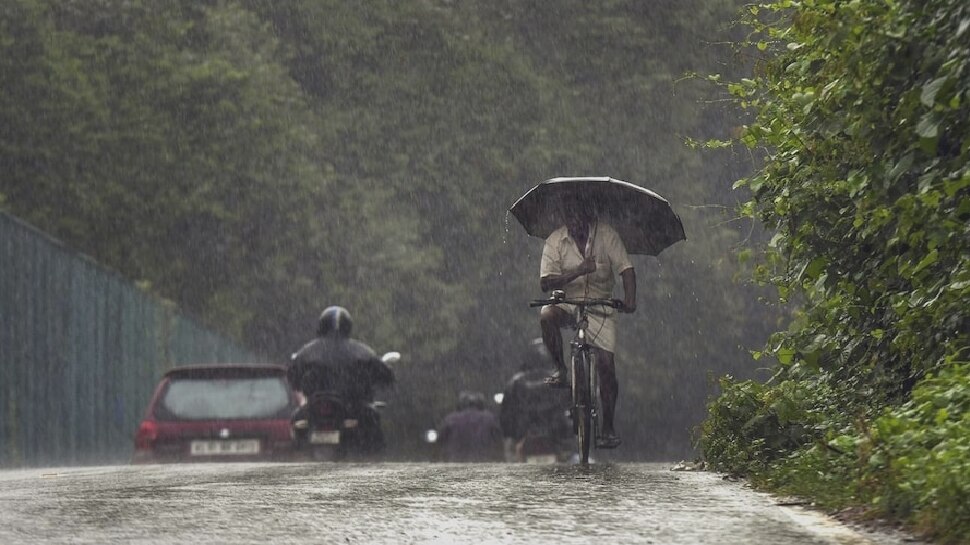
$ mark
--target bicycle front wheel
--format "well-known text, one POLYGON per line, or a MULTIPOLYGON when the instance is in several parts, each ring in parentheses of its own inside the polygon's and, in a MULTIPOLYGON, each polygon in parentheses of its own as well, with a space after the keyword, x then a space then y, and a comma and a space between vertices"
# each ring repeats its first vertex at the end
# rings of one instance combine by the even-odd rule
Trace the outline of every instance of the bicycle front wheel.
POLYGON ((578 451, 581 465, 589 465, 589 455, 593 438, 592 425, 592 394, 590 387, 591 358, 588 350, 579 350, 573 357, 573 413, 576 420, 576 430, 578 451))

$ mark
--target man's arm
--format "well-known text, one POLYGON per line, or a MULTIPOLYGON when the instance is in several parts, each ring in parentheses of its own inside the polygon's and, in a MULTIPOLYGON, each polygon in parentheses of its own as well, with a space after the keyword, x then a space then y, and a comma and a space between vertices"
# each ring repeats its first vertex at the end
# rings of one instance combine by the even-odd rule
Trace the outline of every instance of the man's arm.
POLYGON ((587 256, 581 264, 573 269, 565 269, 562 274, 551 274, 540 278, 540 289, 544 292, 562 288, 579 277, 584 276, 595 271, 596 267, 595 256, 587 256))
POLYGON ((626 269, 622 272, 620 274, 623 284, 624 296, 623 303, 623 307, 620 312, 632 313, 636 311, 636 276, 635 271, 632 267, 626 269))
POLYGON ((620 312, 633 313, 636 309, 636 274, 624 244, 615 229, 607 225, 600 225, 604 231, 605 247, 614 271, 618 271, 622 280, 624 292, 623 307, 620 312))

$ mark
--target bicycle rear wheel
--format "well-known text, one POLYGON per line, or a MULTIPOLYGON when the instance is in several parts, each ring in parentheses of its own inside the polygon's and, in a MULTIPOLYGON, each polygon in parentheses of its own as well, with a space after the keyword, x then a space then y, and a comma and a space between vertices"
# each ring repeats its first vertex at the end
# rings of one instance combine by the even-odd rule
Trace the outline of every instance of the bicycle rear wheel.
POLYGON ((578 451, 580 456, 580 464, 589 465, 589 455, 593 438, 592 425, 592 400, 590 388, 590 355, 588 350, 580 350, 573 354, 572 362, 573 366, 573 414, 575 419, 578 451))

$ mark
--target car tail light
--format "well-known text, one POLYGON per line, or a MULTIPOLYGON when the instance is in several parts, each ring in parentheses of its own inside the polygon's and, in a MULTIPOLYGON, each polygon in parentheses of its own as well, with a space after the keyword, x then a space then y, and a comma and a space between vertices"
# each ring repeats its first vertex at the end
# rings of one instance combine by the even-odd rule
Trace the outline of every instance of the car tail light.
POLYGON ((152 448, 154 442, 157 438, 158 434, 158 426, 153 420, 146 420, 141 422, 141 423, 135 437, 135 446, 136 450, 147 450, 152 448))

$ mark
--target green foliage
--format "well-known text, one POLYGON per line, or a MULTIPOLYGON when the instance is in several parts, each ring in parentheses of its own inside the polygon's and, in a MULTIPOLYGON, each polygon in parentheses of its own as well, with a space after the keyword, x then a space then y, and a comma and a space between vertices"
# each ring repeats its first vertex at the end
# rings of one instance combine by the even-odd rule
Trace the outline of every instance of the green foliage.
MULTIPOLYGON (((58 3, 12 2, 26 11, 19 28, 8 35, 10 51, 2 56, 38 76, 4 75, 5 97, 21 108, 24 119, 10 120, 14 132, 0 139, 5 174, 1 185, 13 211, 133 278, 148 280, 152 289, 239 338, 244 337, 255 313, 249 301, 254 287, 287 265, 289 244, 309 238, 310 220, 327 204, 317 192, 331 182, 315 165, 315 139, 302 93, 274 60, 278 43, 252 15, 233 8, 182 7, 181 2, 158 2, 149 7, 138 2, 58 3), (35 34, 44 37, 28 50, 35 56, 25 56, 23 49, 35 34)), ((19 111, 13 105, 1 115, 19 111)))
POLYGON ((744 209, 777 231, 758 271, 760 279, 804 296, 806 318, 775 339, 774 351, 789 350, 810 366, 847 369, 845 379, 880 383, 879 392, 903 396, 916 378, 967 346, 967 294, 970 269, 967 246, 970 211, 970 94, 970 50, 961 36, 962 4, 950 1, 885 3, 858 2, 771 3, 750 22, 775 56, 760 64, 757 77, 728 87, 756 117, 745 127, 742 141, 765 151, 765 165, 757 174, 738 183, 752 190, 754 197, 744 209))
POLYGON ((970 364, 963 362, 944 366, 939 372, 928 377, 914 389, 912 399, 900 407, 888 409, 875 420, 869 433, 860 440, 859 449, 866 456, 860 481, 867 500, 881 512, 907 520, 919 528, 948 542, 966 542, 970 533, 970 481, 966 478, 970 473, 970 364))
MULTIPOLYGON (((789 444, 787 452, 759 451, 745 445, 772 438, 778 430, 770 428, 762 435, 739 436, 737 418, 717 420, 727 407, 736 412, 741 405, 735 384, 715 403, 705 429, 715 465, 757 472, 758 482, 840 502, 861 501, 954 540, 964 539, 968 490, 955 475, 967 475, 969 459, 964 401, 966 368, 949 364, 966 358, 970 345, 970 119, 970 10, 959 0, 897 1, 867 0, 794 2, 787 0, 750 5, 745 21, 751 33, 741 45, 757 58, 751 78, 719 83, 750 116, 736 139, 760 159, 758 171, 734 184, 752 193, 741 212, 761 221, 776 233, 755 261, 755 278, 778 289, 779 298, 801 304, 788 329, 772 335, 765 352, 778 359, 773 390, 794 380, 823 404, 823 443, 789 444)), ((761 416, 771 416, 766 405, 756 403, 749 408, 761 416)))
POLYGON ((177 304, 204 321, 279 362, 306 340, 322 307, 339 302, 355 315, 355 333, 379 349, 400 349, 408 361, 395 403, 410 425, 425 427, 452 404, 453 392, 463 388, 498 389, 518 365, 519 354, 539 328, 526 301, 537 295, 539 241, 525 236, 505 211, 515 198, 543 179, 561 175, 609 175, 651 187, 670 199, 686 223, 689 240, 656 259, 636 258, 642 311, 624 319, 620 354, 627 445, 683 457, 689 448, 684 433, 702 417, 706 368, 746 377, 754 373, 741 348, 760 345, 778 313, 755 304, 756 289, 732 284, 742 267, 731 254, 750 235, 730 218, 731 182, 741 165, 728 149, 704 159, 681 144, 685 133, 713 139, 727 122, 710 100, 711 90, 682 74, 715 69, 724 51, 707 44, 723 39, 736 0, 562 1, 554 11, 542 4, 514 2, 374 2, 225 0, 11 0, 0 3, 0 200, 2 206, 177 304))
POLYGON ((832 418, 826 413, 823 392, 800 381, 787 380, 771 386, 752 381, 735 381, 729 377, 720 379, 721 395, 708 404, 708 416, 702 426, 701 448, 704 455, 717 470, 739 475, 748 475, 766 470, 773 462, 822 437, 823 424, 832 418))
POLYGON ((912 398, 902 405, 886 408, 871 417, 836 408, 849 397, 815 378, 769 385, 749 381, 721 380, 722 394, 708 405, 708 417, 702 426, 701 448, 715 470, 748 476, 756 484, 779 493, 808 497, 824 508, 840 508, 859 504, 867 506, 870 516, 881 516, 906 521, 914 528, 947 543, 965 543, 970 517, 966 500, 970 490, 966 477, 970 472, 970 363, 944 363, 938 374, 927 375, 913 390, 912 398))

